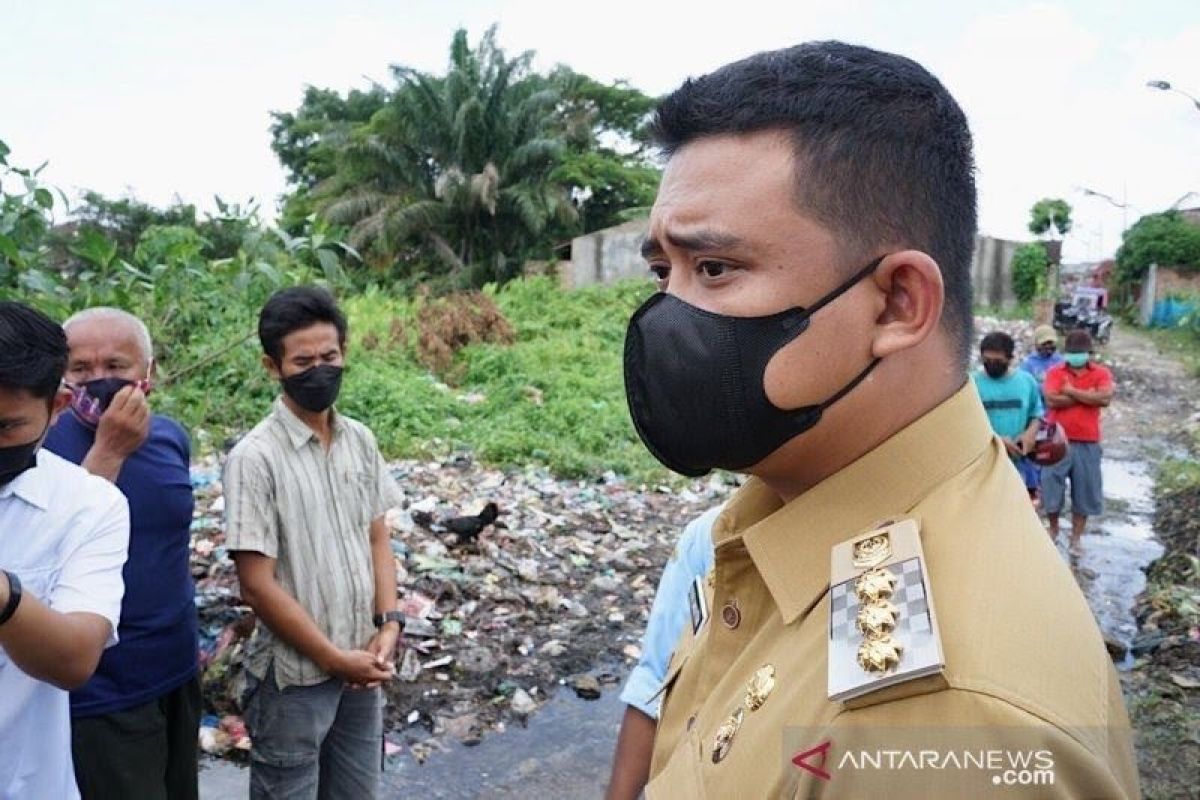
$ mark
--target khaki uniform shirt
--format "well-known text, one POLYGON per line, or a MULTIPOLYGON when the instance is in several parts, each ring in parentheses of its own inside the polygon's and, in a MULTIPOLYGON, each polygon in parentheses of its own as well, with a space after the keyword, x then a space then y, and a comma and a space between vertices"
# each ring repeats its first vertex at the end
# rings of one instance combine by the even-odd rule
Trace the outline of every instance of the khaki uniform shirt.
MULTIPOLYGON (((371 522, 397 503, 398 490, 371 432, 359 422, 332 412, 332 443, 327 453, 316 434, 278 399, 270 415, 241 440, 230 454, 224 469, 226 544, 230 551, 255 551, 277 560, 276 578, 283 589, 298 601, 332 643, 340 649, 362 649, 376 632, 373 622, 375 587, 369 529, 371 522)), ((271 664, 279 687, 315 685, 330 678, 314 662, 275 636, 260 622, 248 650, 248 670, 262 680, 271 664)))
POLYGON ((868 454, 787 504, 755 478, 736 493, 714 525, 715 563, 710 578, 710 616, 696 635, 688 627, 668 669, 647 797, 653 798, 747 798, 1136 797, 1139 791, 1129 725, 1116 675, 1084 597, 1040 523, 1000 441, 993 436, 975 389, 970 385, 868 454), (938 618, 945 667, 942 673, 880 689, 840 704, 827 697, 827 641, 830 623, 830 555, 831 547, 897 517, 919 522, 928 586, 938 618), (775 687, 756 711, 747 702, 747 684, 757 670, 768 664, 775 668, 775 687), (722 759, 714 759, 716 733, 741 708, 741 720, 722 759))

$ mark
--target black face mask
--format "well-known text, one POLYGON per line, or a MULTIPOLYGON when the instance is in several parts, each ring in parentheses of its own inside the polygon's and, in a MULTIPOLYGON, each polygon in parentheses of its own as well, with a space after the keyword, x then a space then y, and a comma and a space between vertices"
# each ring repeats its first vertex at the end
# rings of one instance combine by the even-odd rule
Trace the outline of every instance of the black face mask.
POLYGON ((49 429, 49 421, 41 435, 29 443, 0 448, 0 487, 6 486, 26 471, 35 467, 37 454, 49 429))
POLYGON ((824 411, 856 387, 879 364, 877 357, 851 381, 823 403, 790 410, 779 409, 767 398, 763 380, 770 358, 808 328, 812 315, 872 273, 882 261, 882 255, 807 309, 798 307, 763 317, 731 317, 708 312, 663 292, 653 296, 631 317, 625 343, 624 366, 627 400, 636 430, 651 453, 669 469, 690 477, 700 476, 715 468, 741 471, 761 461, 791 439, 818 424, 824 411))
POLYGON ((985 371, 988 376, 994 379, 999 379, 1005 376, 1009 369, 1009 364, 1005 362, 984 361, 983 366, 985 371))
POLYGON ((315 413, 323 412, 334 404, 340 392, 343 373, 343 367, 328 365, 317 365, 303 372, 282 379, 283 391, 302 408, 315 413))

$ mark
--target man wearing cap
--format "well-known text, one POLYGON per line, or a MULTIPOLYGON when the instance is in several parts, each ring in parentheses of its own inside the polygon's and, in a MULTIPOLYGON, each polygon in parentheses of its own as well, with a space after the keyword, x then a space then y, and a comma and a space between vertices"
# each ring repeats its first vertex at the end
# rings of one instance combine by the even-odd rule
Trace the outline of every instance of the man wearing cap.
POLYGON ((1063 358, 1057 351, 1057 337, 1055 329, 1048 325, 1040 325, 1035 329, 1034 336, 1035 352, 1027 356, 1021 363, 1020 368, 1034 377, 1041 387, 1048 369, 1063 363, 1063 358))
POLYGON ((1071 548, 1077 548, 1088 518, 1103 512, 1101 424, 1101 409, 1110 405, 1114 389, 1113 376, 1107 368, 1091 361, 1092 340, 1087 331, 1075 330, 1066 337, 1064 362, 1047 371, 1043 388, 1047 403, 1051 407, 1050 420, 1061 424, 1069 440, 1068 454, 1060 463, 1042 469, 1042 496, 1052 538, 1057 539, 1060 515, 1065 504, 1066 484, 1070 481, 1072 518, 1071 548))

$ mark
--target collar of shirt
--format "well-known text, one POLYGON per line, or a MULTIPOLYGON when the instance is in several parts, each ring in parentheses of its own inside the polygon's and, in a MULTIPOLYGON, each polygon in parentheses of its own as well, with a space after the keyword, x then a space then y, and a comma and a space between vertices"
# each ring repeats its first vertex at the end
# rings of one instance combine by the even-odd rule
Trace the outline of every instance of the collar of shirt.
POLYGON ((983 455, 993 435, 975 389, 969 382, 953 396, 867 454, 787 504, 761 481, 753 477, 729 502, 714 526, 713 538, 719 560, 723 546, 740 538, 780 611, 784 624, 790 624, 816 603, 829 585, 829 553, 832 546, 896 515, 904 515, 933 489, 983 455))
POLYGON ((0 500, 13 496, 18 497, 38 509, 44 511, 48 508, 50 487, 48 483, 50 477, 49 470, 43 467, 44 451, 40 450, 36 453, 37 467, 27 470, 4 487, 0 487, 0 500))
MULTIPOLYGON (((311 440, 317 437, 316 433, 287 406, 281 396, 274 402, 273 415, 283 426, 294 448, 299 449, 311 440)), ((330 415, 331 430, 335 438, 339 434, 341 425, 340 417, 335 408, 330 408, 330 415)))

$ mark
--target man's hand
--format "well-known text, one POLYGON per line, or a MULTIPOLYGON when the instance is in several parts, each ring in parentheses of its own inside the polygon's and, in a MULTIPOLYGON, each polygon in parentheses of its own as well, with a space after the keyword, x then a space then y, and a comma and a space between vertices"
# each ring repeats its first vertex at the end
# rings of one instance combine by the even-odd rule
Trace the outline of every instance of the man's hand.
POLYGON ((83 467, 94 474, 115 482, 126 458, 143 445, 149 434, 151 418, 150 408, 143 391, 133 386, 127 386, 119 391, 101 418, 97 430, 95 442, 83 462, 83 467))
POLYGON ((323 667, 327 673, 344 681, 354 688, 373 688, 392 678, 394 674, 394 667, 389 663, 381 667, 379 657, 376 653, 366 650, 343 650, 328 664, 323 667))
POLYGON ((142 446, 149 434, 151 414, 145 394, 139 389, 133 386, 126 386, 116 394, 110 406, 101 417, 97 430, 96 445, 105 452, 125 458, 142 446))
POLYGON ((1037 428, 1033 427, 1022 434, 1017 442, 1022 454, 1027 456, 1032 454, 1036 448, 1037 438, 1037 428))
POLYGON ((1019 447, 1016 441, 1009 437, 1002 437, 1003 442, 1009 455, 1015 457, 1020 457, 1024 455, 1023 451, 1019 447))
MULTIPOLYGON (((380 630, 368 643, 365 649, 376 657, 376 664, 380 669, 387 670, 393 675, 395 674, 395 657, 400 631, 399 623, 392 622, 385 625, 380 630)), ((351 688, 360 689, 373 689, 380 685, 379 680, 364 684, 351 683, 351 688)))
POLYGON ((382 668, 394 667, 394 663, 400 632, 399 622, 388 622, 370 640, 365 649, 377 656, 378 665, 382 668))

